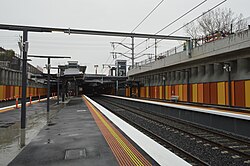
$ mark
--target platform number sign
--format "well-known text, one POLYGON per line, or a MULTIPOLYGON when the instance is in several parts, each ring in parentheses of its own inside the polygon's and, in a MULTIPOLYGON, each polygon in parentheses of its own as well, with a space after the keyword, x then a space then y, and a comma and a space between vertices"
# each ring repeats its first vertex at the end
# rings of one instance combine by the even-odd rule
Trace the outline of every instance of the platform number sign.
POLYGON ((126 76, 126 69, 121 69, 120 67, 119 72, 119 76, 126 76))
POLYGON ((117 76, 126 76, 126 60, 117 60, 115 63, 117 67, 116 68, 116 72, 117 76))

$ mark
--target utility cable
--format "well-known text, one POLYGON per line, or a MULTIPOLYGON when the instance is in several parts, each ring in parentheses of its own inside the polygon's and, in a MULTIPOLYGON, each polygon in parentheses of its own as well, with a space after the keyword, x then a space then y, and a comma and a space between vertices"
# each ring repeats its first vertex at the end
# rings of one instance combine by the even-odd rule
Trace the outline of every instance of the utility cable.
MULTIPOLYGON (((190 13, 197 8, 206 2, 208 0, 205 0, 203 1, 188 11, 173 21, 157 32, 156 31, 155 35, 161 32, 176 22, 185 16, 190 13)), ((150 39, 147 39, 143 41, 136 45, 135 48, 136 48, 142 44, 149 40, 150 39)), ((149 46, 149 47, 146 48, 148 49, 152 47, 153 46, 149 46)), ((155 45, 154 43, 153 47, 155 45)), ((125 52, 126 53, 129 51, 125 52)))
POLYGON ((205 0, 203 1, 188 11, 179 17, 175 20, 170 23, 166 26, 157 32, 155 33, 157 34, 161 32, 176 22, 191 12, 206 2, 208 0, 205 0))
MULTIPOLYGON (((227 1, 228 0, 225 0, 221 2, 213 7, 207 11, 198 16, 189 22, 182 26, 176 30, 169 34, 169 36, 177 32, 189 24, 193 22, 209 12, 213 10, 227 1)), ((137 56, 141 54, 142 53, 156 44, 157 44, 163 40, 162 38, 161 40, 159 40, 155 43, 151 45, 137 54, 137 56)))
MULTIPOLYGON (((130 32, 132 33, 147 19, 158 7, 166 0, 161 0, 150 12, 146 15, 147 16, 143 18, 143 20, 130 32)), ((124 42, 127 38, 126 36, 120 43, 124 42)), ((107 62, 109 60, 111 56, 111 54, 108 58, 109 59, 105 61, 107 62)), ((113 49, 115 49, 120 45, 118 45, 113 49)), ((112 60, 111 64, 113 62, 112 60)), ((106 71, 105 69, 104 73, 106 71)))
MULTIPOLYGON (((203 1, 188 11, 173 21, 163 28, 154 34, 157 34, 161 32, 176 22, 191 12, 200 6, 208 0, 205 0, 203 1)), ((136 44, 135 48, 139 46, 148 40, 148 39, 144 41, 143 41, 137 45, 136 44)), ((147 49, 148 49, 155 45, 155 42, 154 45, 147 47, 147 49)), ((158 43, 160 42, 156 42, 156 44, 158 43)), ((137 55, 140 54, 139 52, 137 55)))

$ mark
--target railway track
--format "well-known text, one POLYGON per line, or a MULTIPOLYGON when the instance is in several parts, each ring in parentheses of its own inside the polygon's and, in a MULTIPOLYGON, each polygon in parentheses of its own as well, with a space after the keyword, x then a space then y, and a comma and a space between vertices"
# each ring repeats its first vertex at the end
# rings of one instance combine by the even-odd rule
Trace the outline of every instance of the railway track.
MULTIPOLYGON (((170 149, 178 148, 185 152, 176 152, 177 150, 172 151, 193 165, 212 165, 216 164, 250 165, 250 144, 249 140, 246 140, 230 135, 216 131, 181 120, 174 119, 165 115, 155 113, 154 111, 147 112, 142 110, 143 108, 134 107, 131 105, 127 105, 119 103, 116 103, 116 99, 111 101, 102 97, 100 98, 96 98, 96 101, 103 105, 133 125, 141 130, 145 133, 153 133, 154 135, 149 134, 154 140, 157 136, 167 141, 169 145, 170 143, 176 147, 170 147, 170 149), (172 140, 167 136, 182 139, 181 143, 172 140), (196 150, 200 148, 202 153, 201 155, 196 150), (179 144, 190 144, 190 146, 184 146, 179 144), (202 154, 208 154, 210 154, 207 157, 202 154), (187 157, 189 153, 192 157, 187 157), (196 159, 189 160, 193 157, 196 159), (149 127, 141 127, 143 126, 151 126, 149 127), (163 134, 163 132, 167 133, 169 134, 163 134), (170 133, 173 136, 169 136, 170 133), (192 151, 192 148, 196 149, 192 151)), ((166 143, 158 141, 158 142, 165 146, 166 143)), ((159 140, 159 138, 155 139, 159 140)))
POLYGON ((145 134, 159 143, 179 156, 193 165, 204 165, 204 166, 208 165, 207 163, 201 160, 189 153, 182 149, 178 147, 172 143, 168 141, 164 138, 148 129, 133 121, 129 118, 120 114, 116 111, 113 110, 116 109, 120 109, 121 107, 111 103, 108 101, 104 100, 100 101, 101 100, 95 100, 98 102, 104 106, 106 106, 114 113, 123 119, 128 122, 136 128, 145 134), (106 104, 105 104, 103 105, 103 102, 106 102, 106 104), (107 106, 107 104, 108 102, 109 104, 109 106, 107 106))

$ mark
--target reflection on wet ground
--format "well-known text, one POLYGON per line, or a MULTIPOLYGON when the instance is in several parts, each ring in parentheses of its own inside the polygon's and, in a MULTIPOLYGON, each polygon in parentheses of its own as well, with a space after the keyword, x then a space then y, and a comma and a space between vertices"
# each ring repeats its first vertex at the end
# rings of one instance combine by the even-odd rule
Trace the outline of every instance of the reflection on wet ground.
MULTIPOLYGON (((0 120, 0 166, 4 166, 8 164, 22 149, 19 147, 20 129, 20 121, 18 121, 18 118, 20 118, 20 112, 17 112, 18 116, 16 121, 6 121, 3 119, 9 119, 2 116, 4 116, 8 117, 8 113, 4 114, 0 114, 1 119, 0 120)), ((34 138, 45 125, 47 123, 47 119, 46 102, 42 102, 29 106, 31 107, 27 107, 26 134, 26 145, 34 138)), ((59 105, 52 104, 52 106, 50 110, 50 117, 53 117, 57 112, 63 108, 63 105, 59 105)))

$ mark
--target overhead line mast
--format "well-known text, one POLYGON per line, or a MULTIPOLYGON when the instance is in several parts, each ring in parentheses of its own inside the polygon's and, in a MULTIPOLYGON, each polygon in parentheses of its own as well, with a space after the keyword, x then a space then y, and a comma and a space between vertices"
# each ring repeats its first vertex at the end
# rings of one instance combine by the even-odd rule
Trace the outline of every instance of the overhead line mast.
MULTIPOLYGON (((133 33, 146 19, 161 5, 164 1, 165 0, 161 0, 150 12, 146 15, 147 16, 143 18, 143 20, 130 32, 133 33)), ((118 43, 120 43, 124 42, 127 38, 126 36, 121 42, 118 43)), ((108 59, 109 60, 111 56, 111 54, 106 61, 105 63, 107 63, 108 59)), ((118 44, 115 48, 114 46, 114 50, 119 46, 118 44)), ((110 64, 114 61, 112 60, 113 61, 109 64, 112 65, 110 64)))

